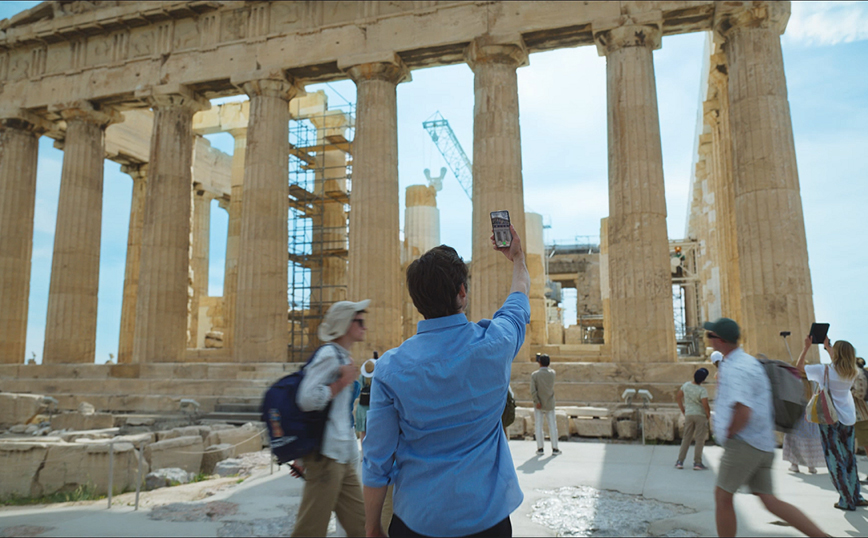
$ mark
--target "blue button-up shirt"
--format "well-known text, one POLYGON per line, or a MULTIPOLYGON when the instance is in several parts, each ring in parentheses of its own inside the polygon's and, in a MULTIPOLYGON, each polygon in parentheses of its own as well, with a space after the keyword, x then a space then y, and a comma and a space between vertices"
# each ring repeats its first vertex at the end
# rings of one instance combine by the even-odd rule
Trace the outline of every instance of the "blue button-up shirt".
POLYGON ((431 536, 461 536, 480 532, 502 521, 520 505, 523 498, 501 422, 502 413, 505 406, 512 362, 524 340, 530 309, 528 297, 521 292, 511 294, 492 319, 471 324, 463 313, 419 322, 417 334, 379 359, 374 373, 364 448, 363 483, 370 487, 381 487, 394 482, 393 503, 394 512, 412 531, 431 536))

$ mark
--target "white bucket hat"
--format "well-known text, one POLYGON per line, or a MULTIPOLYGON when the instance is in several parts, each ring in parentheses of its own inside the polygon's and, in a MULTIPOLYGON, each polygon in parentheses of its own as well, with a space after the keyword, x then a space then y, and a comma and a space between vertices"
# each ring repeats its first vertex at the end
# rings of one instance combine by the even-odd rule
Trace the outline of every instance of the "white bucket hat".
POLYGON ((710 357, 711 362, 716 365, 716 364, 720 362, 724 357, 722 353, 718 351, 713 351, 710 357))
POLYGON ((335 303, 330 307, 318 329, 318 336, 321 341, 326 342, 332 341, 346 334, 355 316, 355 314, 366 309, 370 303, 368 299, 359 302, 341 301, 335 303))

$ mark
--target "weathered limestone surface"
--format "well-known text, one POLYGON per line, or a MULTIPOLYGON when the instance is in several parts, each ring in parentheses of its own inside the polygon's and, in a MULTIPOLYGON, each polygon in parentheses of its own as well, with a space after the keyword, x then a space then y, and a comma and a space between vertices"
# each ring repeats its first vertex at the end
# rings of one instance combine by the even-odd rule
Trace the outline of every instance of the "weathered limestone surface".
POLYGON ((525 224, 517 79, 516 69, 528 64, 528 54, 524 43, 518 35, 510 38, 498 39, 489 37, 473 40, 466 53, 467 60, 474 73, 473 209, 472 224, 472 266, 473 284, 470 290, 470 317, 475 321, 493 316, 508 295, 512 278, 512 264, 490 245, 491 228, 490 211, 509 210, 511 222, 521 238, 525 238, 525 224))
POLYGON ((138 294, 141 260, 142 238, 147 185, 147 164, 123 165, 121 170, 132 178, 133 183, 124 282, 121 316, 120 331, 117 360, 119 364, 132 362, 135 325, 136 305, 138 294))
POLYGON ((42 406, 42 396, 33 394, 19 394, 3 392, 0 395, 0 425, 4 425, 8 426, 27 423, 32 417, 38 414, 42 406))
POLYGON ((360 357, 370 357, 374 349, 383 352, 400 344, 402 335, 402 307, 400 254, 397 115, 397 84, 409 79, 409 72, 397 55, 391 54, 370 61, 352 59, 339 63, 357 85, 356 131, 353 144, 354 148, 352 198, 348 262, 348 283, 347 298, 354 301, 372 299, 366 316, 368 329, 365 341, 357 344, 354 354, 360 357))
POLYGON ((48 452, 49 443, 38 443, 0 442, 0 499, 5 499, 12 496, 26 497, 34 495, 36 486, 34 479, 48 452))
POLYGON ((743 317, 739 322, 744 329, 743 338, 745 350, 754 353, 763 352, 773 358, 787 358, 786 351, 779 335, 780 330, 789 330, 795 335, 801 335, 815 318, 799 181, 780 39, 790 13, 790 3, 763 2, 755 6, 744 6, 721 10, 716 16, 715 25, 717 33, 725 38, 724 49, 729 70, 728 82, 735 195, 735 210, 743 317))
POLYGON ((17 114, 0 116, 0 231, 0 290, 0 350, 0 364, 24 364, 25 350, 33 236, 39 135, 43 130, 39 121, 28 122, 17 114))
POLYGON ((630 23, 610 29, 595 29, 598 50, 607 57, 608 134, 609 138, 609 211, 607 236, 611 325, 606 327, 612 343, 612 359, 617 362, 655 362, 675 360, 675 341, 668 239, 667 234, 661 145, 652 51, 660 46, 661 32, 656 24, 638 25, 630 23))
POLYGON ((676 411, 646 411, 644 414, 644 438, 647 440, 670 441, 675 440, 676 424, 678 419, 677 415, 680 414, 676 411))
MULTIPOLYGON (((108 475, 110 451, 108 442, 104 441, 86 443, 54 443, 49 445, 44 465, 34 478, 33 495, 47 495, 62 490, 69 491, 81 486, 93 486, 97 494, 107 494, 109 479, 108 475)), ((113 443, 113 493, 117 494, 123 491, 135 488, 138 469, 138 454, 131 443, 113 443)), ((147 473, 148 467, 143 461, 143 473, 147 473)))
POLYGON ((188 472, 198 473, 200 469, 204 450, 204 446, 201 436, 195 435, 174 438, 150 444, 145 447, 144 457, 150 465, 150 469, 181 468, 188 472))
POLYGON ((203 298, 208 297, 209 267, 210 236, 211 202, 215 196, 194 184, 193 197, 193 217, 191 238, 192 242, 192 254, 190 262, 193 273, 193 295, 190 308, 189 333, 188 347, 199 348, 204 347, 205 334, 199 332, 199 307, 203 298))
POLYGON ((279 74, 260 72, 246 75, 236 81, 250 97, 250 117, 248 129, 243 192, 244 206, 241 219, 234 327, 234 341, 233 354, 236 362, 284 362, 287 356, 287 314, 288 310, 287 277, 288 161, 288 102, 298 89, 279 74))
POLYGON ((205 448, 201 465, 201 472, 207 475, 213 474, 216 465, 221 461, 235 457, 236 454, 235 447, 229 444, 216 444, 205 448))
POLYGON ((139 292, 136 304, 136 320, 132 362, 183 362, 186 348, 187 306, 187 280, 189 263, 192 144, 192 117, 194 112, 211 105, 182 87, 164 88, 153 88, 145 96, 154 108, 154 129, 151 142, 148 183, 143 231, 139 292))
POLYGON ((209 434, 205 442, 205 447, 227 444, 232 446, 236 455, 251 452, 259 452, 263 447, 262 438, 259 431, 253 427, 243 426, 245 427, 215 431, 209 434))
POLYGON ((63 146, 64 153, 48 302, 43 358, 43 363, 92 363, 95 357, 100 241, 101 234, 105 128, 109 123, 120 120, 120 115, 95 110, 89 102, 75 103, 59 112, 67 124, 66 137, 63 146))
POLYGON ((77 412, 59 414, 52 417, 51 424, 53 430, 94 430, 99 429, 110 428, 114 425, 112 413, 101 413, 85 414, 77 412))
POLYGON ((228 208, 228 216, 227 237, 224 270, 223 309, 223 347, 231 350, 233 347, 238 268, 238 258, 240 247, 241 218, 243 194, 243 187, 247 141, 247 127, 240 127, 229 131, 234 140, 234 146, 231 167, 231 196, 228 208))
POLYGON ((526 344, 548 344, 545 289, 546 285, 545 250, 543 230, 543 220, 542 215, 535 213, 525 213, 526 220, 525 225, 526 235, 522 237, 526 255, 526 262, 531 280, 529 299, 531 310, 530 322, 526 338, 526 344))

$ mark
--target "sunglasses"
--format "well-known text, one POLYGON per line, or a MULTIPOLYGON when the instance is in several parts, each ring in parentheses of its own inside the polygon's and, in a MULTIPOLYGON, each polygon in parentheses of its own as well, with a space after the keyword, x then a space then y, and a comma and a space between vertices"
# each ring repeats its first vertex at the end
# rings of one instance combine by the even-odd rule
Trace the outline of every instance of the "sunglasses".
POLYGON ((713 333, 707 331, 706 336, 709 339, 721 339, 719 336, 713 333))
POLYGON ((357 318, 352 320, 354 323, 358 323, 361 328, 365 328, 365 324, 364 319, 361 319, 357 318))

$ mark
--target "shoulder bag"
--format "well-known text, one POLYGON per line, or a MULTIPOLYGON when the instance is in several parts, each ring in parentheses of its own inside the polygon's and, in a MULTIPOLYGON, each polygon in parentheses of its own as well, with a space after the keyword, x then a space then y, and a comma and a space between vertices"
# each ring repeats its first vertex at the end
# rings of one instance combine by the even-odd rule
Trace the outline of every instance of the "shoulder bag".
POLYGON ((824 383, 818 387, 812 396, 806 408, 806 420, 813 423, 829 425, 834 424, 839 420, 829 392, 829 375, 828 366, 825 366, 824 383))

